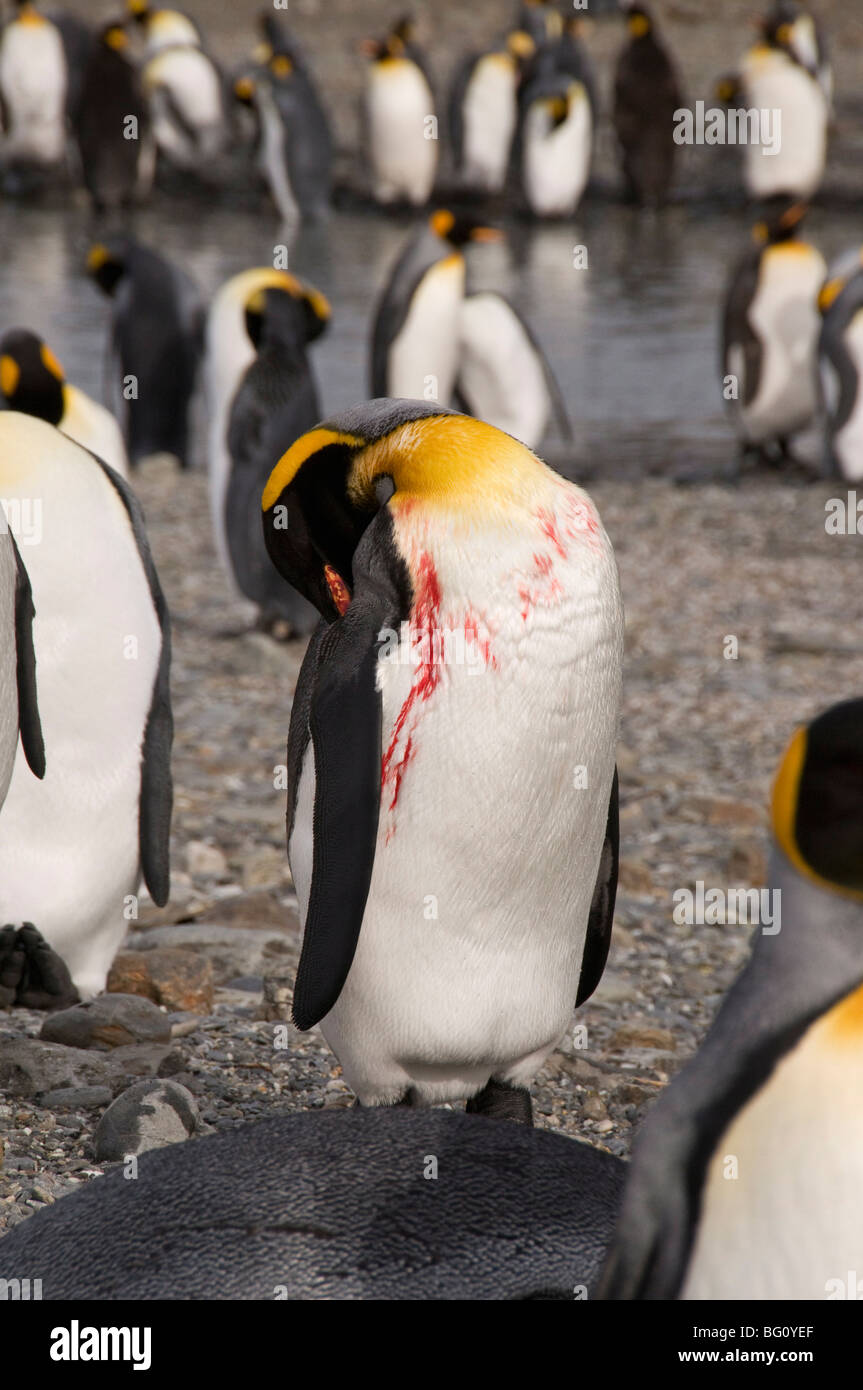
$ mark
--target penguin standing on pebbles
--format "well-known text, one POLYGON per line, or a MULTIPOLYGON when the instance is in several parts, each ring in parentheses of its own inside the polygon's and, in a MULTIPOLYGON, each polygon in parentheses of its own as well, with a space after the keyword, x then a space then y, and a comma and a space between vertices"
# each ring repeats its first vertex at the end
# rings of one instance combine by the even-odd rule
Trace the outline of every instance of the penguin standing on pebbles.
POLYGON ((743 451, 754 450, 767 461, 778 462, 790 457, 789 439, 810 424, 818 407, 816 355, 819 328, 818 295, 826 275, 826 264, 817 249, 797 236, 807 205, 781 197, 768 206, 764 219, 754 228, 755 246, 739 261, 732 273, 725 301, 722 331, 723 394, 730 407, 743 451))
POLYGON ((628 197, 639 204, 660 205, 666 203, 672 182, 677 147, 674 141, 674 114, 684 103, 675 65, 659 37, 650 11, 640 3, 624 4, 629 39, 618 58, 614 89, 614 126, 621 149, 623 173, 628 197))
POLYGON ((480 54, 470 54, 457 69, 450 96, 450 127, 453 150, 460 184, 466 189, 479 194, 501 193, 506 183, 512 146, 518 119, 518 94, 522 62, 534 52, 534 43, 525 33, 516 31, 494 49, 480 54))
POLYGON ((481 422, 415 401, 385 399, 361 405, 298 439, 275 467, 263 495, 265 543, 279 572, 313 602, 323 617, 305 657, 293 706, 289 739, 288 844, 305 932, 292 1009, 299 1029, 320 1025, 362 1105, 433 1104, 464 1099, 471 1111, 531 1122, 529 1084, 602 974, 609 943, 617 872, 617 784, 614 764, 620 685, 623 621, 614 555, 591 501, 512 438, 481 422), (517 805, 504 792, 515 779, 520 791, 517 805))
POLYGON ((447 405, 452 395, 458 370, 459 331, 467 268, 461 248, 470 242, 501 240, 501 233, 472 219, 457 216, 446 209, 437 209, 409 240, 398 259, 377 308, 371 344, 371 396, 427 398, 430 389, 438 400, 447 405))
POLYGON ((826 461, 828 471, 855 483, 863 480, 863 263, 863 253, 856 250, 834 269, 820 293, 818 302, 822 317, 818 348, 823 403, 826 415, 826 461))
POLYGON ((16 328, 6 333, 0 341, 0 391, 7 408, 43 419, 95 454, 123 477, 128 476, 129 466, 121 430, 114 416, 106 408, 66 381, 62 368, 48 345, 33 332, 16 328))
POLYGON ((198 288, 188 275, 156 252, 131 238, 119 237, 90 247, 86 268, 98 287, 112 299, 110 363, 118 398, 122 399, 122 414, 126 444, 133 465, 156 454, 171 454, 184 469, 190 465, 189 446, 190 413, 203 347, 204 306, 198 288))
POLYGON ((148 546, 139 507, 123 480, 86 450, 40 419, 10 411, 0 412, 0 487, 11 529, 25 539, 28 509, 36 498, 42 504, 32 519, 39 541, 25 547, 34 604, 33 639, 47 766, 42 782, 18 758, 0 819, 0 924, 33 923, 32 936, 4 934, 0 946, 0 980, 13 969, 36 970, 43 941, 64 960, 78 993, 86 997, 104 990, 108 969, 125 935, 142 875, 155 903, 165 903, 169 889, 169 841, 172 799, 170 765, 172 726, 169 687, 170 644, 167 613, 148 546))
POLYGON ((658 1100, 636 1139, 620 1222, 602 1281, 604 1297, 619 1300, 820 1300, 845 1296, 849 1270, 859 1270, 863 1236, 860 1190, 863 1185, 863 1069, 860 1060, 863 1037, 863 699, 836 705, 794 735, 779 769, 772 797, 773 850, 769 878, 774 907, 769 934, 756 925, 751 959, 726 997, 701 1049, 658 1100))
POLYGON ((274 635, 286 638, 309 633, 318 621, 317 611, 308 600, 286 586, 268 558, 261 531, 260 496, 271 472, 286 446, 313 426, 320 417, 317 392, 306 348, 325 330, 330 308, 324 297, 293 278, 281 285, 256 289, 247 299, 245 309, 246 330, 255 348, 255 357, 242 378, 233 398, 227 430, 227 446, 231 469, 225 490, 218 549, 228 554, 234 586, 256 606, 259 626, 274 635))
POLYGON ((66 101, 68 74, 63 40, 58 29, 29 0, 16 0, 15 15, 3 28, 0 38, 0 107, 3 119, 3 136, 0 145, 0 164, 4 168, 42 168, 58 165, 64 158, 66 143, 66 101))
POLYGON ((126 55, 129 42, 125 29, 116 23, 104 27, 94 43, 84 75, 74 125, 79 150, 84 181, 97 212, 124 207, 144 198, 150 189, 155 171, 155 146, 149 127, 149 118, 137 71, 126 55))
POLYGON ((368 59, 364 101, 365 132, 375 200, 382 204, 405 202, 417 207, 427 203, 432 193, 437 167, 439 142, 430 123, 435 117, 435 100, 424 58, 413 42, 411 22, 404 20, 395 26, 384 41, 366 40, 361 50, 368 59))

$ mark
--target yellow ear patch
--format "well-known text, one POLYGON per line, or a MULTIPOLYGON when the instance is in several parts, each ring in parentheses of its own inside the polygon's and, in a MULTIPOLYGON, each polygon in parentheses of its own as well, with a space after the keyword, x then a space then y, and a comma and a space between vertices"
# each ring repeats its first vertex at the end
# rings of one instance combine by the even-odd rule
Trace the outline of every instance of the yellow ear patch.
POLYGON ((272 472, 262 495, 262 509, 267 512, 277 501, 282 492, 294 479, 301 466, 314 454, 334 444, 344 444, 352 448, 362 447, 364 441, 358 437, 320 427, 308 432, 300 437, 282 457, 272 472))
POLYGON ((289 57, 282 54, 274 56, 269 65, 273 74, 279 77, 288 77, 293 71, 293 64, 289 57))
POLYGON ((796 867, 801 868, 810 876, 811 872, 805 864, 796 843, 795 828, 799 785, 806 757, 807 741, 807 730, 801 727, 792 737, 781 764, 774 784, 771 805, 771 814, 774 837, 786 855, 796 867))
POLYGON ((445 238, 455 225, 455 217, 449 210, 443 209, 439 209, 432 214, 429 220, 429 224, 433 231, 439 236, 445 238))
POLYGON ((10 398, 14 396, 20 377, 20 369, 17 362, 11 357, 3 354, 0 358, 0 389, 5 397, 10 398))
POLYGON ((632 38, 640 38, 647 34, 650 30, 650 21, 643 15, 634 14, 630 16, 627 21, 628 30, 632 38))
POLYGON ((40 356, 44 366, 54 378, 62 383, 65 379, 65 374, 58 360, 49 347, 43 343, 40 349, 40 356))
POLYGON ((786 44, 790 42, 793 34, 793 25, 789 23, 784 23, 778 27, 776 34, 777 40, 782 44, 786 44))
POLYGON ((520 30, 515 30, 507 36, 507 48, 512 55, 519 58, 529 58, 536 52, 536 44, 527 32, 520 30))
POLYGON ((250 100, 254 94, 255 90, 255 84, 250 78, 244 77, 238 79, 234 85, 234 92, 237 97, 242 100, 250 100))
POLYGON ((834 277, 826 282, 819 293, 818 300, 818 307, 821 313, 825 313, 844 289, 846 281, 841 277, 834 277))
POLYGON ((110 260, 110 255, 106 247, 100 243, 96 243, 91 248, 87 256, 86 267, 91 273, 97 271, 106 263, 110 260))
POLYGON ((263 314, 265 310, 265 291, 261 288, 252 293, 246 302, 246 312, 259 315, 263 314))
POLYGON ((116 51, 120 51, 128 46, 128 37, 123 29, 119 26, 115 26, 106 31, 104 37, 104 41, 107 46, 116 51))

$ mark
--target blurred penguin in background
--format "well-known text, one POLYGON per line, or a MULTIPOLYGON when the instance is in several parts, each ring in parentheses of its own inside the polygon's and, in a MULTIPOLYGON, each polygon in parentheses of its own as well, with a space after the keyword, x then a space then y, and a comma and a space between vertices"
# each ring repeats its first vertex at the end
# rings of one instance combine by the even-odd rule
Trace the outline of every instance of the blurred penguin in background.
POLYGON ((758 114, 758 131, 750 131, 742 149, 744 186, 751 199, 761 200, 785 194, 804 200, 811 199, 822 182, 825 168, 832 79, 813 21, 796 6, 780 2, 760 24, 761 38, 742 58, 736 74, 719 83, 719 96, 731 106, 758 114))
POLYGON ((48 345, 36 334, 24 329, 14 329, 6 333, 0 341, 0 392, 8 409, 35 416, 53 425, 66 435, 89 450, 123 477, 128 477, 129 466, 121 431, 116 419, 106 408, 66 381, 62 367, 48 345))
POLYGON ((723 395, 729 405, 744 454, 752 450, 767 462, 776 464, 792 458, 788 441, 812 422, 817 406, 816 352, 820 325, 817 300, 827 272, 821 252, 797 235, 808 206, 787 198, 774 199, 753 231, 755 244, 733 269, 726 295, 722 329, 723 395))
POLYGON ((3 117, 3 137, 0 146, 0 167, 22 171, 43 169, 58 165, 64 159, 66 147, 66 107, 68 74, 65 50, 60 31, 28 0, 16 0, 14 16, 5 25, 0 36, 0 107, 3 117))
POLYGON ((98 287, 112 299, 112 317, 109 344, 109 367, 112 391, 123 401, 123 428, 132 464, 154 455, 169 454, 184 468, 190 465, 189 443, 190 411, 202 352, 204 310, 201 295, 193 280, 168 260, 132 238, 120 237, 90 247, 86 268, 98 287))
POLYGON ((147 56, 151 56, 163 48, 179 46, 201 46, 201 34, 197 24, 185 13, 175 9, 151 6, 147 0, 128 0, 129 11, 144 36, 147 56))
POLYGON ((443 406, 449 404, 456 381, 459 357, 460 320, 465 291, 466 265, 462 249, 470 242, 501 240, 501 233, 471 218, 457 216, 448 209, 438 209, 412 234, 396 262, 378 306, 372 332, 370 397, 401 397, 438 400, 443 406))
POLYGON ((825 464, 828 471, 856 484, 863 480, 863 252, 856 249, 841 258, 831 269, 829 277, 821 290, 818 302, 822 317, 818 348, 823 407, 825 416, 825 464))
POLYGON ((364 139, 372 175, 373 197, 381 204, 406 202, 414 206, 423 206, 431 197, 437 169, 439 146, 434 95, 424 55, 415 43, 412 22, 407 17, 398 22, 384 41, 366 40, 360 49, 368 59, 363 109, 364 139))
POLYGON ((234 84, 235 97, 254 111, 257 121, 258 165, 282 220, 289 227, 295 227, 301 220, 322 221, 328 214, 331 192, 332 141, 329 126, 314 85, 306 70, 285 53, 273 52, 265 64, 251 74, 239 77, 234 84))
POLYGON ((63 43, 67 71, 66 110, 69 121, 75 123, 85 74, 97 36, 92 27, 76 15, 67 11, 50 8, 45 15, 59 32, 63 43))
POLYGON ((672 182, 677 147, 674 140, 674 114, 684 103, 675 65, 659 36, 651 12, 642 4, 624 3, 623 8, 629 37, 618 59, 614 89, 614 124, 621 151, 621 158, 627 197, 640 205, 660 206, 667 201, 672 182))
POLYGON ((277 461, 298 437, 314 427, 321 417, 318 395, 306 347, 324 331, 330 315, 329 303, 317 291, 292 277, 286 277, 283 283, 254 289, 245 302, 245 329, 256 353, 234 393, 227 428, 229 474, 225 488, 223 479, 211 475, 223 499, 218 549, 229 557, 231 577, 238 591, 257 608, 257 626, 282 640, 310 633, 319 620, 317 610, 300 594, 286 585, 267 554, 261 523, 261 494, 277 461))
POLYGON ((143 66, 142 79, 159 153, 174 167, 182 171, 206 172, 208 164, 223 152, 229 137, 222 78, 214 62, 198 45, 190 42, 168 46, 159 46, 143 66))
POLYGON ((553 0, 522 0, 517 9, 516 28, 528 34, 537 48, 560 37, 563 29, 563 20, 553 0))
POLYGON ((137 70, 128 57, 129 40, 124 26, 115 22, 104 27, 94 43, 83 79, 74 126, 81 159, 83 179, 97 212, 126 207, 136 201, 142 201, 150 191, 155 170, 156 148, 149 126, 149 117, 137 70))
POLYGON ((519 158, 521 185, 528 209, 537 217, 565 217, 574 215, 588 182, 593 142, 593 119, 589 94, 583 83, 562 72, 549 72, 536 76, 524 90, 521 103, 521 123, 519 135, 519 158))
POLYGON ((535 52, 535 42, 523 31, 513 31, 495 47, 482 53, 468 55, 457 68, 450 95, 450 131, 459 184, 467 190, 480 195, 500 193, 505 186, 518 119, 518 93, 523 65, 535 52))

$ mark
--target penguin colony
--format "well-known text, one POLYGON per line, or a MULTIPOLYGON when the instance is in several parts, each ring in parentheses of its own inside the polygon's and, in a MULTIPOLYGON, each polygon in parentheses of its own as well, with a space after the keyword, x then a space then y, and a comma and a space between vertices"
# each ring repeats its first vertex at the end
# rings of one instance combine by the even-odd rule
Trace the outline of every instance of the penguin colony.
MULTIPOLYGON (((0 1006, 55 1009, 101 993, 142 883, 157 905, 168 900, 171 779, 170 622, 132 483, 157 454, 190 468, 196 448, 195 393, 202 388, 214 546, 250 620, 276 640, 308 640, 288 728, 287 848, 304 932, 292 1011, 300 1030, 319 1025, 358 1101, 354 1114, 283 1117, 146 1158, 146 1184, 105 1178, 27 1222, 0 1243, 0 1280, 31 1264, 53 1271, 45 1298, 212 1297, 214 1265, 230 1254, 230 1297, 268 1297, 286 1268, 296 1297, 570 1298, 573 1275, 601 1299, 817 1298, 832 1273, 860 1264, 863 1155, 827 1098, 837 1092, 859 1113, 863 862, 863 700, 838 703, 795 734, 775 779, 771 886, 783 894, 782 938, 760 938, 698 1055, 665 1091, 640 1133, 631 1166, 580 1143, 532 1131, 531 1082, 601 978, 611 939, 618 866, 617 734, 624 622, 613 551, 591 498, 534 454, 551 428, 572 440, 565 400, 533 329, 503 294, 471 287, 469 259, 503 238, 507 214, 567 220, 589 196, 597 129, 611 119, 626 200, 656 210, 674 196, 677 116, 686 103, 678 68, 648 7, 623 3, 624 37, 605 110, 583 18, 545 0, 525 0, 493 43, 456 64, 438 138, 439 86, 411 15, 365 41, 362 139, 370 201, 414 222, 380 289, 369 329, 368 400, 326 418, 311 349, 339 309, 291 267, 247 264, 206 300, 190 275, 131 234, 132 209, 244 150, 288 235, 331 216, 335 144, 312 64, 278 11, 263 13, 253 55, 223 71, 192 16, 137 0, 98 28, 20 0, 0 33, 0 188, 26 198, 62 177, 86 189, 96 222, 82 270, 109 302, 107 407, 70 382, 39 325, 2 325, 0 366, 0 1006), (439 1202, 414 1197, 406 1154, 448 1151, 462 1175, 439 1202), (791 1138, 780 1126, 800 1091, 824 1095, 820 1150, 801 1121, 791 1138), (327 1218, 341 1275, 334 1283, 307 1233, 327 1218), (154 1195, 171 1219, 169 1260, 149 1229, 154 1195), (445 1251, 434 1269, 405 1257, 411 1243, 445 1251), (744 1182, 722 1182, 726 1152, 746 1157, 744 1182), (217 1249, 194 1218, 203 1197, 220 1232, 217 1249), (248 1234, 271 1223, 283 1244, 264 1248, 248 1234), (417 894, 434 883, 433 930, 417 894), (791 1240, 783 1216, 796 1201, 800 1218, 791 1240), (590 774, 573 794, 573 766, 590 774)), ((829 267, 801 227, 824 176, 834 89, 822 32, 803 7, 780 0, 759 21, 759 38, 716 89, 727 105, 782 112, 782 147, 766 159, 757 139, 743 146, 740 176, 752 209, 752 241, 729 272, 720 333, 720 376, 742 458, 790 469, 793 440, 816 421, 823 431, 825 473, 863 478, 863 253, 853 248, 829 267)))

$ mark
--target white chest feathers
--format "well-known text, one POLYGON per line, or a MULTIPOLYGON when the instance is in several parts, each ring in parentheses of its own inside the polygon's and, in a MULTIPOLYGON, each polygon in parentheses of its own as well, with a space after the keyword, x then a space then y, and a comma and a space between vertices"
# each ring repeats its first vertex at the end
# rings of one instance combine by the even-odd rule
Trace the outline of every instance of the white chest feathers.
POLYGON ((60 427, 63 433, 89 450, 117 471, 122 477, 127 478, 129 473, 128 460, 120 426, 111 412, 77 388, 67 384, 64 388, 64 412, 60 427))
POLYGON ((434 118, 434 98, 424 74, 416 64, 406 59, 389 59, 371 65, 368 73, 366 97, 369 149, 376 199, 383 203, 404 200, 421 207, 431 195, 437 165, 438 143, 430 118, 434 118))
MULTIPOLYGON (((833 436, 832 448, 842 476, 850 481, 859 482, 863 477, 863 309, 859 309, 850 322, 843 335, 844 345, 852 361, 856 375, 856 392, 851 412, 847 420, 833 436)), ((824 396, 828 415, 835 415, 839 394, 839 383, 831 364, 822 358, 821 372, 824 396)))
POLYGON ((391 396, 433 400, 448 404, 454 388, 458 359, 459 325, 465 280, 465 264, 462 255, 455 253, 437 262, 427 271, 414 291, 403 325, 390 346, 387 371, 388 391, 391 396))
POLYGON ((473 70, 465 93, 462 112, 463 129, 462 174, 465 183, 479 191, 499 192, 505 183, 511 146, 517 119, 517 75, 514 62, 508 54, 494 53, 480 58, 473 70))
POLYGON ((6 130, 3 142, 6 155, 48 164, 59 161, 63 156, 65 145, 65 107, 67 80, 67 67, 62 40, 58 29, 47 20, 12 21, 6 28, 0 41, 0 86, 5 110, 6 130))
POLYGON ((521 440, 530 448, 538 447, 549 421, 551 401, 543 362, 519 317, 503 299, 491 292, 467 296, 462 306, 460 318, 460 351, 458 386, 472 414, 521 440))
POLYGON ((589 176, 592 136, 592 119, 589 101, 583 83, 572 83, 566 98, 566 116, 556 124, 553 101, 541 99, 532 103, 525 117, 523 135, 522 170, 525 195, 532 211, 538 216, 566 216, 574 212, 581 198, 589 176))
POLYGON ((817 295, 826 274, 826 266, 820 254, 809 244, 791 242, 769 248, 762 257, 756 292, 748 311, 749 322, 763 348, 758 393, 742 413, 747 435, 755 442, 774 437, 785 437, 806 426, 814 414, 817 403, 816 351, 820 322, 817 306, 817 295))
POLYGON ((762 139, 744 144, 744 177, 748 193, 754 198, 767 198, 781 193, 808 199, 817 189, 823 176, 827 144, 828 100, 819 81, 786 54, 759 46, 744 58, 741 84, 747 107, 758 111, 760 122, 769 121, 769 130, 760 129, 762 139))
POLYGON ((809 1029, 802 1040, 778 1066, 766 1085, 744 1108, 723 1135, 709 1168, 697 1239, 682 1296, 686 1299, 821 1299, 837 1297, 836 1287, 845 1286, 852 1270, 863 1280, 863 1066, 863 996, 858 992, 809 1029))

